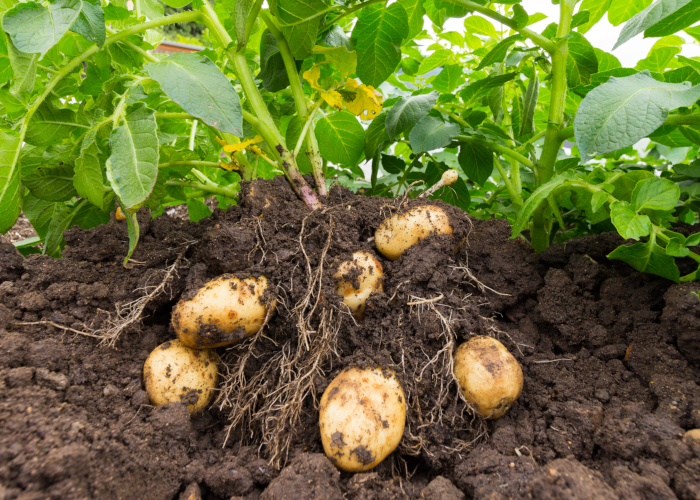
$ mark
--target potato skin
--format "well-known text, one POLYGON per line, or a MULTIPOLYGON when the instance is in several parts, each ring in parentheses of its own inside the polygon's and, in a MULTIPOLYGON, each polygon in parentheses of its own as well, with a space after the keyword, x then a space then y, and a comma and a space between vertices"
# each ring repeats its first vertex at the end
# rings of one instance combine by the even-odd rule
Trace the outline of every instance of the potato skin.
MULTIPOLYGON (((262 298, 268 284, 266 277, 239 279, 224 275, 207 282, 191 300, 180 300, 173 310, 172 324, 179 339, 186 346, 197 349, 219 347, 239 341, 259 331, 265 319, 268 309, 262 298)), ((269 306, 274 308, 274 302, 269 306)))
POLYGON ((691 446, 700 446, 700 429, 692 429, 685 432, 682 438, 682 440, 686 445, 691 446))
POLYGON ((518 362, 506 348, 497 340, 491 337, 483 336, 477 336, 462 344, 456 350, 454 356, 454 373, 459 382, 464 396, 475 408, 481 415, 488 419, 497 419, 504 415, 521 393, 523 385, 523 377, 522 370, 518 362))
POLYGON ((209 405, 214 397, 218 381, 218 357, 213 350, 205 349, 199 350, 186 347, 178 340, 172 340, 162 344, 154 349, 146 360, 143 371, 144 384, 151 403, 157 406, 168 403, 178 402, 187 397, 194 391, 198 397, 196 403, 187 405, 188 410, 193 414, 200 411, 209 405))
POLYGON ((388 370, 349 368, 340 373, 325 390, 320 403, 320 427, 322 443, 327 456, 338 468, 350 472, 359 472, 366 471, 376 466, 398 446, 403 433, 406 415, 406 406, 404 393, 396 377, 388 370))
POLYGON ((375 232, 375 242, 377 250, 383 254, 386 258, 393 261, 399 258, 404 251, 432 234, 452 234, 453 230, 449 223, 448 215, 438 206, 419 206, 402 213, 395 214, 383 221, 375 232))
POLYGON ((336 284, 336 292, 344 297, 344 302, 357 316, 363 317, 366 300, 372 292, 383 292, 382 278, 383 272, 381 264, 372 254, 363 251, 353 252, 353 259, 344 262, 338 267, 338 271, 332 277, 339 280, 336 284), (354 283, 359 284, 359 288, 355 288, 354 283))

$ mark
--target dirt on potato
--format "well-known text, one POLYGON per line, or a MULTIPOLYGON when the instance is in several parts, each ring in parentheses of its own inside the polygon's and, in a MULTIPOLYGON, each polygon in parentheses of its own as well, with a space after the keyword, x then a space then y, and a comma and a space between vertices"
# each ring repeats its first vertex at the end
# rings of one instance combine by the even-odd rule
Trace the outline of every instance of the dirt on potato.
POLYGON ((683 432, 700 426, 700 311, 700 283, 673 284, 604 257, 622 242, 614 233, 584 238, 551 248, 537 257, 521 239, 509 240, 510 229, 506 221, 481 221, 439 201, 366 198, 336 186, 323 209, 310 213, 281 178, 244 185, 240 205, 193 224, 177 218, 139 213, 142 239, 127 269, 122 264, 129 243, 123 220, 87 231, 69 229, 62 260, 33 255, 25 260, 9 242, 0 245, 0 499, 342 499, 673 499, 700 499, 700 449, 682 443, 683 432), (216 404, 193 417, 181 403, 152 407, 143 388, 142 367, 152 348, 175 337, 170 322, 173 305, 182 297, 191 297, 204 283, 226 272, 240 278, 266 275, 277 298, 277 310, 260 333, 230 348, 218 348, 224 381, 216 404), (400 448, 369 473, 340 473, 322 453, 317 403, 328 384, 344 367, 373 365, 395 371, 406 395, 407 421, 400 448), (483 422, 462 402, 451 374, 450 351, 475 334, 496 336, 521 363, 524 379, 522 395, 503 418, 483 422), (428 238, 392 263, 374 249, 374 231, 389 214, 426 203, 439 204, 448 214, 455 234, 428 238), (358 249, 374 254, 384 269, 383 292, 371 295, 362 321, 354 319, 335 291, 334 271, 358 249))

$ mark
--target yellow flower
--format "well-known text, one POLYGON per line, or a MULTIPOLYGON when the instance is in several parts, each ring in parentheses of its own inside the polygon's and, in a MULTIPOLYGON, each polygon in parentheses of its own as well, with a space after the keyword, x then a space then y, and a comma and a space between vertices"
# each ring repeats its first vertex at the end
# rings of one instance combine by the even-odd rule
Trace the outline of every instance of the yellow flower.
POLYGON ((240 166, 236 160, 232 159, 231 163, 221 161, 220 163, 219 161, 219 166, 225 170, 230 171, 236 171, 240 170, 240 166))
POLYGON ((364 84, 358 85, 356 79, 348 78, 345 85, 345 91, 343 94, 343 102, 347 110, 364 120, 371 120, 382 111, 382 97, 377 93, 373 87, 364 84))
POLYGON ((250 145, 248 149, 248 151, 257 155, 262 155, 264 154, 262 150, 257 146, 253 145, 250 145))
POLYGON ((228 153, 229 155, 243 150, 245 149, 249 149, 253 144, 258 143, 263 141, 262 136, 255 136, 254 138, 241 142, 237 144, 228 144, 224 143, 224 152, 228 153))

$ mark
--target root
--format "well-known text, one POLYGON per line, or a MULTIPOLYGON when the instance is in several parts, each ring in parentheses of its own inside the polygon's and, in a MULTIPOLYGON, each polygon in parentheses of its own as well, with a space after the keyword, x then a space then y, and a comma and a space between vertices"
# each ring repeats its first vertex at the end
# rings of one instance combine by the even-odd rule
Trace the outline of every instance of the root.
POLYGON ((163 270, 164 276, 157 285, 151 285, 147 284, 142 288, 135 291, 140 291, 144 294, 136 299, 126 303, 117 303, 114 314, 107 312, 106 326, 97 329, 93 331, 91 336, 101 339, 100 346, 104 346, 113 348, 118 340, 122 332, 132 327, 137 327, 143 319, 143 312, 147 304, 165 290, 173 276, 177 276, 177 268, 184 256, 185 249, 177 258, 174 263, 167 268, 163 270))
POLYGON ((509 341, 515 345, 517 349, 521 356, 524 356, 524 354, 520 348, 520 344, 516 343, 510 335, 506 332, 498 328, 495 320, 489 317, 479 316, 483 323, 485 323, 484 327, 493 337, 497 338, 502 335, 508 338, 509 341))
POLYGON ((44 320, 29 322, 11 322, 10 325, 15 326, 47 325, 51 326, 80 335, 101 339, 103 337, 91 333, 77 330, 57 323, 52 321, 44 320))

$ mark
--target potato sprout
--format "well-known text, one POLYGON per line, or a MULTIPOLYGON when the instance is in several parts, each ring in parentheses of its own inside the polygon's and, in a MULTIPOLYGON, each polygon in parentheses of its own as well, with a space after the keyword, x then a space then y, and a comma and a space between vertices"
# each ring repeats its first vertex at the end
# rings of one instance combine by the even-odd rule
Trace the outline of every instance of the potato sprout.
POLYGON ((188 403, 187 407, 190 413, 195 413, 205 408, 213 399, 218 379, 218 359, 216 354, 213 350, 205 349, 200 350, 187 347, 177 340, 171 340, 155 348, 148 357, 144 365, 143 376, 146 391, 152 404, 158 406, 163 404, 184 401, 188 403))
POLYGON ((403 433, 406 415, 406 406, 404 393, 395 375, 389 370, 349 368, 340 373, 325 390, 320 403, 320 426, 322 443, 327 457, 340 469, 351 472, 359 472, 368 470, 376 466, 398 446, 403 433))
POLYGON ((452 234, 453 230, 449 223, 448 217, 444 210, 436 206, 419 206, 411 209, 403 213, 395 214, 383 221, 375 232, 375 243, 378 250, 387 258, 392 261, 398 259, 404 251, 432 234, 452 234))
POLYGON ((431 195, 440 188, 454 184, 458 180, 459 176, 457 171, 453 169, 445 171, 442 175, 441 179, 431 187, 419 195, 419 198, 427 197, 431 195))
POLYGON ((382 279, 383 272, 381 264, 372 254, 363 251, 359 251, 352 254, 353 259, 342 263, 333 277, 339 280, 336 284, 336 292, 344 297, 344 303, 359 316, 363 316, 366 301, 370 294, 374 292, 383 292, 382 279))
POLYGON ((191 300, 180 300, 173 310, 172 323, 176 333, 184 345, 197 349, 223 346, 243 339, 257 332, 261 327, 268 312, 268 308, 274 308, 275 302, 267 304, 263 296, 268 287, 267 279, 263 276, 259 278, 249 278, 241 280, 224 275, 205 284, 191 300))
POLYGON ((521 393, 523 385, 523 375, 520 365, 508 350, 496 339, 485 336, 477 336, 459 346, 455 352, 454 373, 460 384, 463 393, 468 402, 472 404, 481 415, 488 419, 497 419, 504 415, 521 393))

